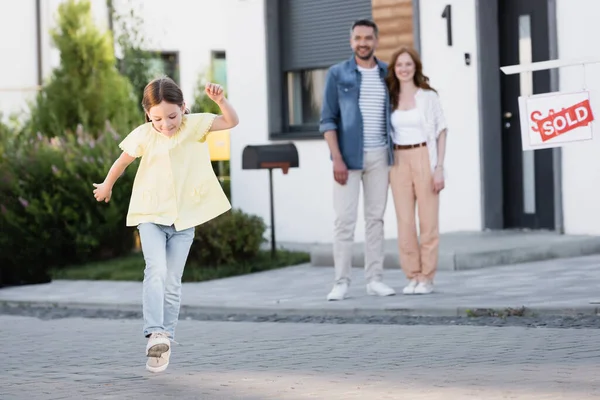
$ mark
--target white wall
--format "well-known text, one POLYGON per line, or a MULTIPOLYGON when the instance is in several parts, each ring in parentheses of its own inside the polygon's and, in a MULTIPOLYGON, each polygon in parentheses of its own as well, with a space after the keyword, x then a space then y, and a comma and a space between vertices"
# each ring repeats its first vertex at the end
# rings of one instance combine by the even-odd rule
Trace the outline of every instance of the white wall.
MULTIPOLYGON (((441 231, 480 230, 482 226, 481 181, 478 100, 478 62, 475 0, 422 0, 420 8, 421 46, 425 72, 431 79, 432 85, 439 91, 450 130, 447 154, 447 187, 442 196, 440 220, 441 231), (445 20, 439 17, 447 3, 452 5, 454 46, 447 47, 445 20), (469 52, 473 61, 469 67, 464 64, 464 55, 469 52)), ((237 1, 232 17, 229 39, 229 72, 231 99, 240 111, 241 122, 232 139, 233 205, 263 216, 268 221, 268 183, 266 171, 240 171, 241 153, 245 144, 268 143, 263 0, 237 1), (237 64, 253 59, 252 79, 247 79, 250 72, 238 69, 237 64), (243 22, 251 23, 243 29, 238 28, 243 22)), ((333 220, 330 169, 326 144, 321 141, 297 141, 301 167, 284 177, 279 171, 275 175, 275 202, 278 240, 306 242, 331 242, 333 220)), ((600 133, 595 122, 596 140, 563 147, 563 209, 566 234, 600 234, 600 184, 600 133)), ((600 3, 596 0, 557 0, 558 48, 560 58, 600 57, 600 49, 589 45, 589 38, 600 36, 600 27, 594 17, 600 14, 600 3)), ((592 104, 596 118, 600 118, 600 64, 587 66, 586 83, 592 94, 592 104)), ((583 82, 583 71, 580 66, 560 69, 560 90, 581 90, 583 82)), ((396 237, 392 202, 390 197, 386 218, 386 237, 396 237)), ((364 239, 364 226, 361 221, 357 230, 356 240, 364 239)))
MULTIPOLYGON (((130 10, 130 4, 144 21, 142 28, 146 35, 147 42, 150 50, 179 51, 181 86, 187 101, 191 103, 199 74, 210 67, 211 50, 226 50, 227 15, 225 11, 233 0, 198 0, 191 2, 184 0, 169 0, 167 8, 164 0, 114 0, 115 7, 120 11, 130 10)), ((4 114, 26 111, 25 100, 33 98, 36 90, 31 90, 37 83, 37 44, 35 2, 31 1, 10 2, 10 11, 6 1, 0 11, 11 15, 0 25, 0 49, 11 61, 0 64, 0 111, 4 114), (21 89, 8 91, 5 89, 21 89)), ((52 45, 49 30, 55 26, 58 7, 64 0, 42 0, 41 5, 42 29, 42 56, 43 78, 47 79, 53 70, 60 62, 60 54, 52 45)), ((93 17, 100 29, 108 29, 108 13, 105 0, 91 0, 93 17)))
MULTIPOLYGON (((445 46, 444 26, 440 21, 440 13, 447 2, 428 0, 428 9, 423 11, 421 24, 425 27, 422 38, 427 72, 444 100, 450 131, 450 136, 447 162, 449 173, 448 188, 442 197, 441 230, 481 229, 478 134, 475 17, 474 0, 454 1, 455 47, 449 51, 445 46), (463 52, 471 52, 475 61, 469 68, 462 63, 463 52), (449 67, 457 69, 463 73, 448 75, 449 67), (456 204, 450 209, 449 203, 456 204)), ((228 79, 231 100, 239 111, 241 123, 232 135, 232 194, 234 206, 263 217, 269 224, 268 171, 241 171, 241 155, 246 144, 268 144, 266 60, 264 6, 263 0, 237 1, 230 13, 228 79), (252 71, 238 68, 252 59, 252 71)), ((332 168, 326 143, 322 140, 295 141, 300 156, 300 168, 291 170, 286 177, 280 171, 274 172, 276 240, 311 243, 332 241, 334 214, 332 208, 332 168)), ((387 238, 397 238, 393 201, 390 192, 385 217, 385 234, 387 238)), ((355 237, 357 241, 364 241, 362 199, 359 205, 359 220, 355 237)))
POLYGON ((114 3, 117 10, 129 10, 129 4, 133 5, 138 15, 144 19, 143 27, 150 50, 179 51, 180 73, 180 84, 186 100, 191 103, 194 89, 198 81, 199 74, 207 71, 210 65, 211 51, 217 51, 226 50, 226 31, 230 25, 226 11, 234 0, 167 0, 116 0, 114 3))
MULTIPOLYGON (((596 121, 593 125, 595 140, 564 146, 562 151, 563 189, 563 205, 565 232, 569 234, 600 234, 600 125, 596 121)), ((600 13, 600 3, 596 0, 557 0, 558 46, 559 57, 563 59, 594 57, 600 60, 600 48, 592 44, 591 40, 600 36, 600 26, 596 18, 600 13)), ((600 64, 586 66, 585 80, 591 93, 591 102, 595 119, 600 119, 600 64)), ((561 68, 559 72, 561 91, 577 91, 582 89, 584 80, 583 67, 573 67, 561 68)))
MULTIPOLYGON (((228 82, 231 100, 236 107, 240 117, 240 125, 233 131, 231 168, 233 206, 263 217, 270 224, 269 207, 268 172, 264 170, 253 171, 241 170, 242 149, 249 144, 268 144, 266 52, 265 37, 264 0, 237 1, 230 13, 230 25, 228 41, 228 82), (252 59, 252 69, 238 68, 252 59)), ((274 171, 274 198, 277 241, 286 241, 311 243, 332 241, 334 215, 332 207, 332 167, 327 146, 323 139, 306 141, 294 141, 299 153, 299 168, 290 170, 287 176, 280 171, 274 171)), ((397 237, 391 194, 385 220, 386 237, 397 237)), ((364 241, 364 227, 361 202, 359 206, 359 221, 356 232, 356 240, 364 241)))
POLYGON ((447 174, 446 188, 441 195, 440 218, 440 230, 443 232, 465 230, 482 230, 481 182, 478 98, 478 62, 476 16, 475 0, 420 0, 420 9, 421 54, 425 73, 430 79, 430 83, 439 93, 449 129, 445 166, 447 174), (447 46, 446 20, 440 17, 447 4, 452 5, 453 47, 447 46), (472 64, 467 66, 464 61, 464 53, 471 53, 472 64))
MULTIPOLYGON (((22 1, 18 2, 4 2, 4 8, 0 10, 11 18, 5 18, 0 27, 0 49, 3 55, 6 55, 9 62, 3 62, 0 68, 0 110, 4 115, 4 120, 12 113, 22 114, 28 112, 27 102, 35 97, 38 80, 37 70, 38 66, 37 41, 37 29, 35 1, 22 1)), ((55 18, 58 7, 63 0, 42 0, 40 5, 42 34, 42 78, 46 79, 51 73, 52 69, 60 63, 60 56, 58 52, 52 45, 49 30, 55 26, 55 18)), ((108 16, 105 1, 92 1, 92 11, 96 22, 105 30, 108 25, 108 16)))
POLYGON ((26 108, 25 99, 35 93, 33 89, 37 84, 36 24, 35 1, 21 1, 17 2, 4 2, 2 12, 5 17, 0 25, 0 52, 3 56, 3 60, 0 64, 0 112, 6 119, 8 113, 18 112, 26 108), (9 5, 10 12, 6 11, 9 5), (30 88, 25 92, 24 88, 30 88))

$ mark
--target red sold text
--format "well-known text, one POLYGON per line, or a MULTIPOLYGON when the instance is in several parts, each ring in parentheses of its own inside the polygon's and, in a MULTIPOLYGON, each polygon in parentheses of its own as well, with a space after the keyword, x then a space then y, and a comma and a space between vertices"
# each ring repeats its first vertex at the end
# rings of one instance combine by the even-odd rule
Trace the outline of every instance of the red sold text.
POLYGON ((540 111, 534 111, 529 115, 533 124, 531 129, 535 132, 539 132, 543 142, 583 126, 586 126, 594 120, 589 100, 585 100, 574 105, 556 112, 553 109, 549 110, 548 115, 544 117, 540 111))

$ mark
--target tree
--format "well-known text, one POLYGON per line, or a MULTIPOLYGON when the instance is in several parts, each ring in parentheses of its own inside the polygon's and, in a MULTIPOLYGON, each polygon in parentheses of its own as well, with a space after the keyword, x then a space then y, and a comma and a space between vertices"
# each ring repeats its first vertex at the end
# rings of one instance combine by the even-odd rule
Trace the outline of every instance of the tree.
POLYGON ((132 85, 133 95, 139 110, 143 113, 144 111, 141 104, 144 88, 153 77, 150 66, 152 59, 156 56, 156 52, 147 50, 148 44, 143 32, 143 19, 136 13, 135 9, 130 0, 128 10, 124 12, 117 12, 113 4, 113 0, 107 0, 107 7, 116 26, 114 30, 115 40, 122 56, 117 64, 120 73, 128 78, 132 85))
POLYGON ((57 27, 51 31, 52 42, 60 52, 61 64, 53 72, 49 80, 40 91, 32 108, 31 127, 33 132, 39 132, 47 136, 61 136, 68 132, 73 132, 80 123, 88 132, 97 135, 105 129, 106 123, 110 122, 113 126, 130 128, 134 124, 143 122, 143 115, 137 110, 129 81, 119 73, 115 65, 115 59, 111 35, 107 32, 101 32, 94 24, 89 0, 67 0, 59 6, 57 17, 57 27))
MULTIPOLYGON (((205 84, 209 81, 211 81, 211 74, 201 73, 198 78, 197 84, 194 90, 194 99, 190 111, 193 113, 206 113, 221 114, 219 106, 206 95, 205 90, 205 84)), ((225 93, 226 96, 226 90, 225 93)))

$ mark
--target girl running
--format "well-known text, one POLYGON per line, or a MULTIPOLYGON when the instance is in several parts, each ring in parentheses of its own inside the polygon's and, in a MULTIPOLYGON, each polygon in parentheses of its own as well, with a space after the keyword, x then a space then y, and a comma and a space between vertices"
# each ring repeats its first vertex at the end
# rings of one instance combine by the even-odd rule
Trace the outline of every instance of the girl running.
POLYGON ((127 218, 127 226, 138 226, 145 263, 143 286, 143 334, 148 340, 146 347, 146 369, 151 372, 162 372, 168 367, 171 351, 170 341, 174 339, 181 301, 181 281, 184 268, 195 233, 195 227, 228 211, 231 207, 211 166, 208 148, 205 141, 209 132, 230 129, 236 126, 239 120, 235 110, 224 96, 222 86, 212 83, 206 83, 205 92, 220 108, 222 115, 206 113, 190 114, 186 108, 181 90, 173 80, 165 77, 151 81, 144 90, 142 102, 147 122, 133 130, 118 146, 124 151, 112 166, 103 182, 94 186, 93 194, 98 202, 110 202, 113 185, 135 158, 142 157, 134 181, 127 218))

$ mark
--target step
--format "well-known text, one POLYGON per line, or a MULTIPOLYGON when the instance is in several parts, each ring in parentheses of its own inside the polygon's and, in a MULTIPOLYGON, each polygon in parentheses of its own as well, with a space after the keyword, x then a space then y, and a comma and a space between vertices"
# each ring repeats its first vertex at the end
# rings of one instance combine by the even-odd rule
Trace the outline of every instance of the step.
MULTIPOLYGON (((438 269, 459 271, 537 261, 600 254, 600 236, 576 235, 564 235, 546 231, 523 231, 504 230, 500 231, 458 232, 441 234, 438 269)), ((316 266, 333 266, 333 244, 318 244, 311 247, 311 265, 316 266)), ((397 243, 397 239, 386 239, 385 245, 384 269, 400 269, 397 243)), ((364 267, 364 243, 355 243, 352 262, 353 267, 364 267)))

